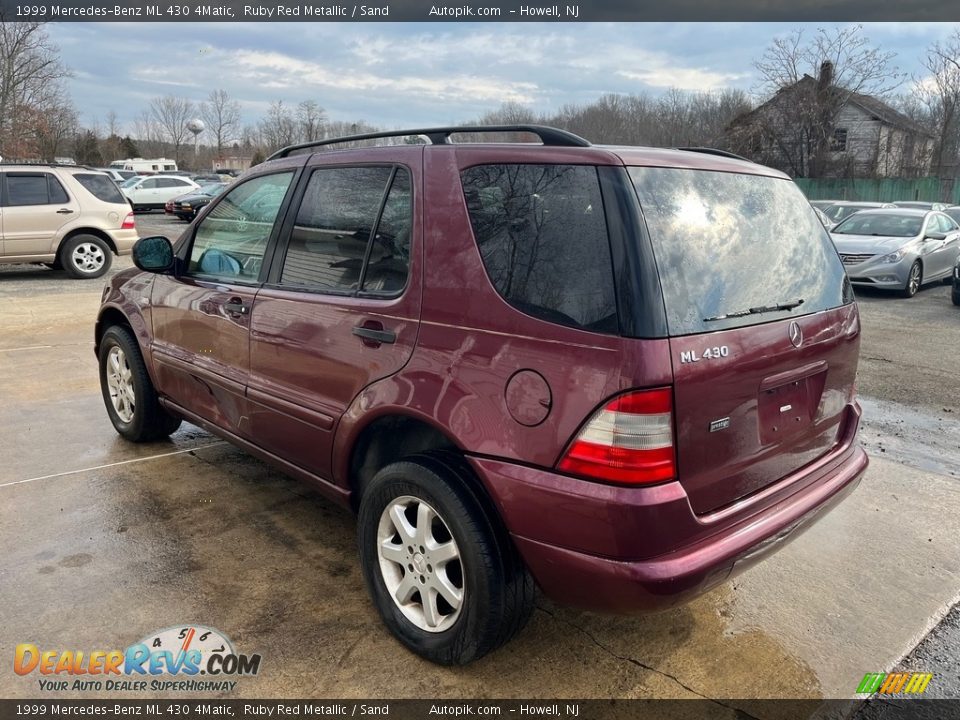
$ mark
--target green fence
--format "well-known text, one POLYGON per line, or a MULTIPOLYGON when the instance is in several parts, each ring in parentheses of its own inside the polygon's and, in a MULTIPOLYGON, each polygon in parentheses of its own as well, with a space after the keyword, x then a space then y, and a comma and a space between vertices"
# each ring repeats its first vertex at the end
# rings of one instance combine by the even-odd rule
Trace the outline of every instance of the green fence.
POLYGON ((795 182, 810 200, 829 199, 859 201, 888 202, 914 200, 960 204, 960 183, 955 183, 953 179, 942 179, 933 177, 911 179, 895 178, 872 179, 832 178, 796 178, 795 182))

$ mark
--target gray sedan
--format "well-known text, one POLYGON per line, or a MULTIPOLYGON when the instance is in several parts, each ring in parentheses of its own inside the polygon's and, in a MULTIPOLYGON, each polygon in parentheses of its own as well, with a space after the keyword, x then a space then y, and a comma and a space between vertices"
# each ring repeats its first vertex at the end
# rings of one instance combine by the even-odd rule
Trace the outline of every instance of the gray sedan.
POLYGON ((851 282, 856 285, 896 290, 904 297, 913 297, 923 283, 939 281, 950 277, 960 251, 960 225, 942 212, 895 208, 891 209, 861 210, 834 227, 831 234, 851 282))

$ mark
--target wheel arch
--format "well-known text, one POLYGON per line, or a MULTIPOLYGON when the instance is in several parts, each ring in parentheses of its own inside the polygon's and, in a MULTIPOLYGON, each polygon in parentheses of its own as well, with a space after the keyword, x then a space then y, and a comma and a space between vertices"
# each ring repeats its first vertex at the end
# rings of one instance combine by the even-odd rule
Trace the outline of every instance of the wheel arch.
POLYGON ((91 227, 81 227, 72 229, 64 236, 59 245, 57 252, 57 256, 62 262, 62 252, 64 247, 68 241, 79 235, 92 235, 105 242, 115 256, 118 252, 115 243, 108 233, 100 229, 91 227))
MULTIPOLYGON (((379 414, 354 430, 348 442, 348 459, 346 465, 346 481, 350 491, 351 506, 356 513, 365 486, 380 469, 407 456, 438 450, 446 450, 462 455, 463 449, 448 432, 425 419, 414 414, 393 409, 379 414)), ((478 482, 478 487, 482 488, 482 483, 478 482)))

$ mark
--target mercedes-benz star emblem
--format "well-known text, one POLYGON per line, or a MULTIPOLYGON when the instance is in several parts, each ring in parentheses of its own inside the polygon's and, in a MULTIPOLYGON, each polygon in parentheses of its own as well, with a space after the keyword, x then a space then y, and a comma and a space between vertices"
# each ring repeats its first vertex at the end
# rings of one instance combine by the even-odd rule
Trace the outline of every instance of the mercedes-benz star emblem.
POLYGON ((793 346, 799 348, 803 341, 803 332, 799 325, 796 321, 792 321, 789 326, 788 335, 793 346))

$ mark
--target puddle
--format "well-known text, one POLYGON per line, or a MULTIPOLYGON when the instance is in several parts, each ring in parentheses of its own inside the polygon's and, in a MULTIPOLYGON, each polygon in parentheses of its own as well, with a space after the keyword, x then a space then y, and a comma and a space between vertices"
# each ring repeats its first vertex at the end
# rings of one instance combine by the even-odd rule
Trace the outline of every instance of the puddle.
POLYGON ((906 405, 861 396, 859 400, 864 410, 860 433, 861 442, 870 455, 902 463, 909 466, 955 478, 960 477, 960 414, 947 404, 933 411, 922 411, 906 405))

